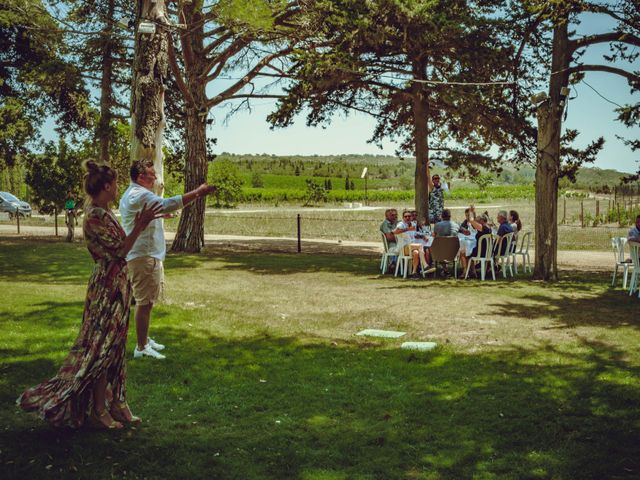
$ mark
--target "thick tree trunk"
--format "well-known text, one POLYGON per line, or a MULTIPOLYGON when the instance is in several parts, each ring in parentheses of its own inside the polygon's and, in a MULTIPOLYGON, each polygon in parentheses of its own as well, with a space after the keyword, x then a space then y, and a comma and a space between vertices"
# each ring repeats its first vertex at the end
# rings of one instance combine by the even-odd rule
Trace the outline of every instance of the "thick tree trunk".
MULTIPOLYGON (((189 191, 198 187, 207 180, 208 165, 207 158, 206 123, 208 109, 206 91, 207 59, 204 50, 204 24, 202 10, 202 5, 190 3, 183 5, 182 14, 186 24, 193 25, 188 35, 182 35, 181 40, 183 49, 185 70, 185 84, 183 88, 189 89, 186 96, 190 99, 186 103, 185 135, 186 139, 185 185, 185 191, 189 191)), ((174 241, 171 247, 172 251, 199 252, 204 244, 204 223, 206 198, 200 198, 183 210, 174 241)))
POLYGON ((559 169, 559 143, 560 121, 559 115, 554 114, 555 107, 549 102, 545 102, 537 109, 538 121, 538 156, 536 164, 535 231, 535 259, 534 278, 544 280, 557 279, 557 238, 558 234, 557 219, 557 204, 559 169))
POLYGON ((113 93, 112 88, 113 64, 113 45, 111 39, 113 32, 113 24, 115 5, 115 0, 108 0, 106 26, 102 39, 103 43, 102 58, 102 73, 100 93, 100 117, 97 132, 100 148, 100 158, 101 162, 105 163, 109 162, 109 150, 111 135, 111 113, 113 93))
MULTIPOLYGON (((188 107, 186 119, 186 154, 185 177, 185 191, 190 191, 196 188, 206 181, 208 168, 206 146, 206 118, 200 115, 196 109, 188 107)), ((183 209, 174 241, 171 247, 172 251, 199 252, 204 244, 204 223, 206 198, 200 198, 183 209)))
MULTIPOLYGON (((415 174, 415 206, 419 220, 427 219, 428 215, 429 199, 429 161, 428 138, 428 103, 422 83, 416 82, 415 81, 412 94, 414 129, 415 155, 416 159, 415 174)), ((424 67, 421 62, 414 62, 413 69, 414 78, 419 79, 425 79, 424 67)))
MULTIPOLYGON (((131 152, 131 160, 148 160, 153 161, 157 177, 156 192, 161 195, 164 186, 163 179, 162 144, 165 121, 164 110, 164 93, 168 67, 168 52, 169 33, 158 24, 155 33, 151 34, 136 33, 133 72, 131 109, 132 113, 131 124, 132 133, 131 152)), ((161 22, 166 16, 165 0, 138 0, 138 16, 141 21, 148 21, 161 22)))
POLYGON ((558 278, 557 263, 558 231, 557 201, 560 166, 560 141, 562 125, 561 117, 564 107, 561 89, 568 84, 568 70, 571 58, 568 46, 568 21, 559 21, 554 28, 552 66, 549 88, 549 98, 538 107, 538 127, 536 177, 535 225, 536 229, 534 278, 542 280, 553 280, 558 278))

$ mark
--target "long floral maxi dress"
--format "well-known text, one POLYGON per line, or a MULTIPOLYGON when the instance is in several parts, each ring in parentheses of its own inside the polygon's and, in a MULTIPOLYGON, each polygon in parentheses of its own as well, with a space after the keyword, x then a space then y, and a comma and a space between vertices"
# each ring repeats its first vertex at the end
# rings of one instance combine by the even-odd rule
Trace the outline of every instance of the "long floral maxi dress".
POLYGON ((16 402, 26 411, 35 411, 44 419, 54 426, 80 427, 93 409, 93 391, 96 380, 106 371, 107 389, 111 391, 113 400, 126 401, 125 381, 126 377, 125 358, 129 318, 131 289, 127 274, 127 265, 120 252, 126 234, 112 213, 99 207, 89 206, 85 214, 83 229, 88 249, 96 263, 89 281, 80 332, 70 352, 55 377, 25 391, 16 402))

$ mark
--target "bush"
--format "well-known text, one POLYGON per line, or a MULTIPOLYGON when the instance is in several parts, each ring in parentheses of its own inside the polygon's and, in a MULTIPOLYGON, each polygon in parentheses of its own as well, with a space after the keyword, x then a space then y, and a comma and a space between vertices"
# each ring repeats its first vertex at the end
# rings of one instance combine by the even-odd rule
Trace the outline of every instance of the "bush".
POLYGON ((234 205, 242 199, 242 181, 239 175, 237 167, 231 162, 227 160, 214 162, 209 172, 209 184, 214 186, 218 189, 214 195, 216 200, 215 207, 219 208, 222 206, 229 207, 234 205))

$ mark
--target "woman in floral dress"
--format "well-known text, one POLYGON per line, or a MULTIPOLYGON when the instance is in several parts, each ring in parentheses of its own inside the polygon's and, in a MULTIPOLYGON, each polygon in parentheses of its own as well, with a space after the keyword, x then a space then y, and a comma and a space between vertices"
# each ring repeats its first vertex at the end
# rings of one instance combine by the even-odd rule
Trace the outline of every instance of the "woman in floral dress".
POLYGON ((62 366, 55 377, 25 391, 16 402, 25 410, 36 412, 53 426, 81 427, 88 420, 95 426, 102 428, 122 428, 124 422, 140 422, 139 418, 132 415, 126 402, 126 387, 125 350, 128 330, 131 287, 128 280, 126 255, 139 235, 153 219, 158 218, 160 206, 146 207, 137 215, 133 231, 127 236, 108 206, 117 198, 116 172, 110 167, 89 161, 84 165, 87 170, 84 180, 85 190, 89 197, 84 219, 83 230, 88 249, 96 263, 89 282, 80 332, 62 366))

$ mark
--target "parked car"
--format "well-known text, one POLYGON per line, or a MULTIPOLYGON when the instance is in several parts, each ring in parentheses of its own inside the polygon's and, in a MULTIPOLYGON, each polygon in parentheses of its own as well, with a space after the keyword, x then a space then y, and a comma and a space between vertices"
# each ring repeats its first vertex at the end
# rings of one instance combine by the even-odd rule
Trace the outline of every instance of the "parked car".
POLYGON ((32 212, 32 208, 29 204, 25 202, 20 200, 9 192, 0 192, 0 212, 4 212, 8 213, 10 218, 13 218, 17 211, 22 217, 31 216, 32 212))

